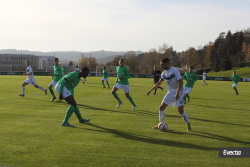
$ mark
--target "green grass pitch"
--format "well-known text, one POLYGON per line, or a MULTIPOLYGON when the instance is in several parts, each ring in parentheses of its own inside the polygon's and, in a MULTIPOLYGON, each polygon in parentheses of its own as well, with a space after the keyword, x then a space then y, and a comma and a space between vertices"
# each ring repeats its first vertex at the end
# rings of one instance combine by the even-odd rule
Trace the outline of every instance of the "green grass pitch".
MULTIPOLYGON (((1 103, 0 112, 0 166, 32 167, 37 166, 65 166, 69 167, 94 166, 151 166, 249 166, 250 158, 218 158, 218 147, 250 147, 250 109, 249 100, 250 94, 249 83, 239 82, 238 87, 239 95, 237 96, 232 88, 232 82, 224 81, 207 81, 208 86, 202 86, 202 81, 196 81, 191 94, 191 101, 184 107, 192 126, 192 131, 188 133, 185 123, 179 114, 177 108, 167 107, 165 120, 168 124, 169 128, 168 132, 150 129, 158 123, 158 117, 159 107, 166 92, 166 85, 164 81, 164 91, 158 89, 156 95, 146 96, 146 92, 153 86, 153 80, 133 78, 129 79, 131 90, 130 94, 137 106, 135 111, 131 110, 133 106, 125 96, 122 89, 117 92, 123 103, 120 108, 116 109, 117 101, 110 92, 115 83, 115 78, 109 78, 111 89, 102 89, 101 77, 89 77, 84 85, 80 82, 75 91, 75 98, 83 118, 91 118, 90 123, 80 124, 73 113, 69 121, 75 128, 62 127, 61 123, 65 116, 68 106, 67 102, 56 99, 52 104, 50 101, 52 97, 49 91, 47 96, 40 90, 28 85, 26 87, 26 98, 17 96, 22 93, 21 84, 27 78, 23 76, 1 76, 0 84, 1 103)), ((38 85, 47 88, 51 81, 51 77, 43 76, 34 76, 38 85)))

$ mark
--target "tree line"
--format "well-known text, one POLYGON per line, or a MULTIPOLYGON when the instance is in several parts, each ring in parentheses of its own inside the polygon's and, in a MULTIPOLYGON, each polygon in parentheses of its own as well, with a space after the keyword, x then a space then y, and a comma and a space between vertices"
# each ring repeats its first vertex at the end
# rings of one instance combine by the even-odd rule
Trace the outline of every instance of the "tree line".
POLYGON ((185 66, 192 66, 196 69, 201 69, 210 68, 215 71, 226 70, 230 70, 232 67, 232 63, 243 62, 248 62, 250 58, 249 59, 250 35, 250 28, 244 30, 238 31, 232 34, 230 30, 226 33, 224 32, 220 33, 214 42, 210 42, 203 46, 198 46, 196 50, 194 47, 190 47, 185 51, 180 52, 176 52, 173 47, 164 43, 161 47, 160 45, 157 50, 154 47, 147 52, 137 55, 132 51, 128 51, 123 55, 119 55, 110 62, 105 63, 107 64, 98 63, 94 57, 84 57, 84 54, 81 55, 81 59, 79 59, 79 67, 87 66, 91 71, 95 71, 96 66, 118 66, 119 59, 123 58, 127 67, 128 65, 130 73, 141 73, 148 74, 153 72, 153 66, 156 65, 160 68, 160 60, 166 57, 170 59, 170 65, 176 67, 180 67, 185 68, 185 66))

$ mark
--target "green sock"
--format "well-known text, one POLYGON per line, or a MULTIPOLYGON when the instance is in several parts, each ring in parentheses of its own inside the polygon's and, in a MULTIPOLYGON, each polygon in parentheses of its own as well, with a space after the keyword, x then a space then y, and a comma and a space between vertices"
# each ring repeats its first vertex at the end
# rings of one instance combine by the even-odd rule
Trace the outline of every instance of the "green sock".
POLYGON ((129 101, 134 105, 132 106, 136 106, 136 105, 133 100, 131 96, 128 97, 129 101))
POLYGON ((82 119, 81 114, 78 108, 77 106, 74 112, 76 115, 79 121, 80 122, 83 118, 82 119))
POLYGON ((52 96, 55 97, 53 90, 51 86, 48 87, 52 96))
POLYGON ((186 95, 184 98, 185 104, 186 102, 186 95))
POLYGON ((117 93, 113 93, 113 96, 118 100, 119 104, 121 101, 118 96, 117 93))
POLYGON ((63 122, 64 123, 68 122, 69 119, 75 110, 76 108, 74 106, 70 105, 67 111, 67 113, 63 122))
POLYGON ((110 87, 108 81, 107 83, 108 87, 110 87))
POLYGON ((234 88, 236 92, 237 93, 238 93, 237 88, 234 88))
POLYGON ((105 85, 103 81, 102 83, 105 88, 105 85))
POLYGON ((190 98, 189 94, 187 97, 190 98))

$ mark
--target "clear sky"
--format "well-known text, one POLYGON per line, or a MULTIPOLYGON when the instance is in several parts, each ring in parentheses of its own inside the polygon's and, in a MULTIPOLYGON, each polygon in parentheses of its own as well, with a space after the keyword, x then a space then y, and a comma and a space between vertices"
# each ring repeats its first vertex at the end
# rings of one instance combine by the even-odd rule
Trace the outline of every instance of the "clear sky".
POLYGON ((209 41, 214 41, 221 32, 227 32, 229 29, 233 33, 250 27, 250 0, 154 0, 0 0, 0 49, 20 49, 34 51, 41 51, 45 52, 52 51, 83 51, 83 52, 104 50, 109 51, 147 51, 153 48, 157 48, 164 43, 173 47, 178 52, 184 51, 188 48, 208 44, 209 41))

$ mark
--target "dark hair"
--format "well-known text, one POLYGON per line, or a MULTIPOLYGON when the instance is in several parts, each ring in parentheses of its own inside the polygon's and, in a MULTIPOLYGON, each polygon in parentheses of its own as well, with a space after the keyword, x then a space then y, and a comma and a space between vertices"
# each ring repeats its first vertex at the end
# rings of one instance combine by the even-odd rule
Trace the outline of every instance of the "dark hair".
POLYGON ((193 69, 193 66, 190 66, 191 69, 193 69))
POLYGON ((120 59, 121 62, 124 62, 124 59, 120 59))
POLYGON ((78 68, 78 65, 74 66, 77 68, 78 68))
POLYGON ((89 69, 87 67, 83 67, 82 70, 82 72, 88 72, 89 74, 89 69))
POLYGON ((168 63, 169 65, 169 59, 168 58, 164 58, 163 60, 162 58, 162 63, 168 63))
POLYGON ((58 58, 54 58, 54 62, 56 60, 60 61, 59 60, 58 58))
POLYGON ((27 58, 26 61, 30 63, 30 62, 27 58))
POLYGON ((102 66, 105 68, 106 68, 106 66, 102 66))

